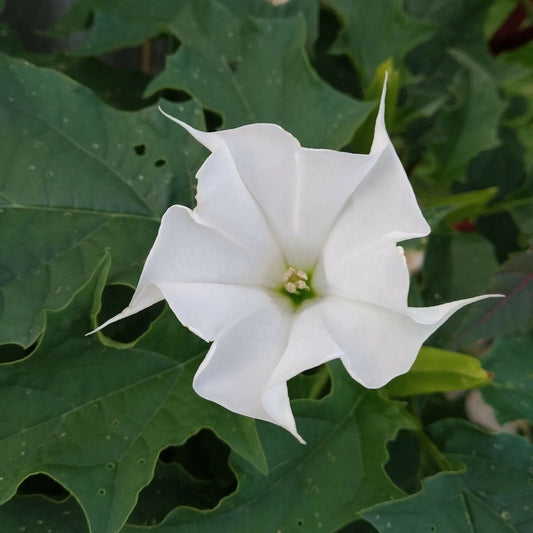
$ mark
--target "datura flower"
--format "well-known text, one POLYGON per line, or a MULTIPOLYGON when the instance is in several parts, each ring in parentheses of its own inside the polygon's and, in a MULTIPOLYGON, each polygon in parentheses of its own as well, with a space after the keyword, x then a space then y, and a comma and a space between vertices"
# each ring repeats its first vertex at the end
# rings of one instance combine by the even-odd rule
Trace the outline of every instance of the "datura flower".
POLYGON ((274 124, 254 124, 224 131, 204 133, 163 112, 212 152, 197 173, 197 206, 192 210, 178 204, 166 212, 129 307, 100 327, 135 313, 165 298, 180 322, 205 341, 214 341, 194 378, 193 387, 199 395, 237 413, 279 424, 299 439, 288 397, 287 381, 299 373, 339 357, 350 375, 366 388, 378 388, 410 369, 423 342, 455 311, 486 296, 466 299, 427 308, 412 308, 407 305, 409 278, 404 252, 396 242, 426 235, 431 231, 418 206, 409 182, 384 126, 384 88, 376 123, 370 154, 354 154, 321 149, 304 149, 291 134, 274 124))

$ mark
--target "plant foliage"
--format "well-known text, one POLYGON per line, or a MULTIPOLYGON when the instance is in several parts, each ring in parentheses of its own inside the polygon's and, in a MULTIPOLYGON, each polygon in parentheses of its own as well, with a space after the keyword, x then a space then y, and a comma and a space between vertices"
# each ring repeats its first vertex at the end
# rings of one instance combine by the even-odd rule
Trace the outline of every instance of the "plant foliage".
POLYGON ((533 116, 532 3, 509 0, 377 0, 288 0, 182 0, 132 1, 77 0, 47 33, 49 41, 78 34, 73 46, 44 54, 32 48, 15 22, 16 2, 7 2, 0 31, 0 162, 0 503, 0 522, 5 532, 151 533, 240 531, 409 532, 530 532, 533 521, 532 447, 533 303, 533 116), (127 305, 165 210, 172 204, 195 206, 195 175, 206 153, 189 135, 159 114, 157 105, 199 129, 229 128, 255 122, 276 122, 295 135, 304 146, 359 151, 367 149, 385 69, 389 75, 387 126, 433 232, 428 239, 404 243, 408 253, 424 254, 424 264, 412 275, 410 299, 423 306, 485 293, 503 293, 505 298, 486 300, 458 314, 428 341, 411 371, 378 391, 362 389, 335 362, 294 378, 289 385, 298 426, 308 445, 303 446, 281 428, 233 414, 195 395, 191 379, 209 346, 180 325, 166 307, 160 305, 89 337, 86 333, 127 305), (469 389, 477 388, 500 424, 520 420, 520 435, 491 435, 467 420, 464 403, 469 389), (135 68, 126 71, 120 61, 125 48, 137 58, 135 68))

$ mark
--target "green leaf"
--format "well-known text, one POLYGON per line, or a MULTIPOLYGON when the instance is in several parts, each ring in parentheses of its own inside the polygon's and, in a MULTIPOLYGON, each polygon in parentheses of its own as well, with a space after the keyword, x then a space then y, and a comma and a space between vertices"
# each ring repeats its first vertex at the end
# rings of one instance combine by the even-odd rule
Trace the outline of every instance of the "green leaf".
POLYGON ((498 127, 506 105, 499 93, 497 85, 491 75, 476 61, 458 49, 449 52, 463 68, 453 77, 451 89, 454 103, 444 108, 437 114, 432 133, 428 138, 430 151, 421 165, 417 168, 417 172, 430 175, 433 180, 446 184, 464 180, 467 166, 475 156, 498 145, 498 127))
POLYGON ((478 339, 485 338, 490 339, 508 333, 519 331, 526 331, 533 326, 533 251, 512 254, 508 261, 503 264, 493 278, 485 292, 496 294, 504 294, 506 298, 490 299, 479 303, 469 311, 462 325, 451 338, 448 346, 452 348, 465 345, 478 339))
MULTIPOLYGON (((498 265, 492 244, 483 236, 473 233, 466 233, 452 232, 440 233, 436 231, 430 235, 422 273, 424 297, 427 305, 435 305, 459 299, 476 296, 489 292, 486 288, 492 276, 497 271, 498 265)), ((451 349, 458 347, 446 344, 461 324, 469 310, 467 308, 456 313, 430 337, 430 344, 451 349)), ((481 306, 482 302, 477 302, 471 306, 475 308, 481 306)))
POLYGON ((56 501, 40 495, 33 495, 29 496, 16 496, 0 507, 0 520, 5 533, 41 533, 48 532, 89 533, 84 514, 74 498, 70 497, 62 501, 56 501))
POLYGON ((511 203, 510 210, 513 218, 525 236, 533 243, 533 196, 517 199, 511 203))
POLYGON ((486 369, 494 373, 494 380, 491 385, 482 391, 484 399, 494 408, 496 416, 500 424, 524 418, 533 424, 533 332, 528 334, 520 335, 508 335, 497 340, 483 357, 483 363, 486 369))
POLYGON ((58 70, 96 93, 102 101, 118 109, 127 110, 138 110, 153 104, 155 100, 150 101, 143 98, 144 90, 150 78, 147 74, 137 71, 113 68, 101 60, 93 58, 85 58, 71 57, 60 54, 50 56, 34 55, 26 56, 31 62, 39 66, 58 70))
MULTIPOLYGON (((0 129, 3 140, 0 146, 0 159, 4 171, 0 180, 0 286, 2 301, 0 309, 0 343, 16 343, 27 346, 34 342, 43 327, 43 309, 59 309, 86 280, 107 248, 113 257, 110 281, 134 284, 137 280, 142 264, 155 237, 162 212, 173 203, 192 205, 194 194, 194 172, 204 151, 187 133, 166 119, 153 107, 134 113, 119 112, 106 106, 92 93, 64 76, 48 69, 39 69, 23 61, 0 56, 0 129)), ((166 104, 166 109, 181 116, 187 122, 202 128, 201 111, 193 101, 185 104, 166 104)))
POLYGON ((312 53, 318 32, 318 19, 320 3, 318 0, 291 0, 287 2, 276 5, 275 2, 268 0, 261 1, 253 0, 239 0, 237 3, 233 0, 215 0, 220 4, 231 10, 234 14, 240 17, 246 17, 250 16, 262 18, 287 18, 302 14, 306 21, 306 46, 309 52, 312 53))
POLYGON ((501 56, 503 62, 516 67, 521 67, 515 76, 510 79, 506 80, 505 87, 506 94, 511 97, 516 96, 520 101, 522 106, 518 113, 514 114, 511 120, 508 121, 511 127, 516 128, 516 133, 522 144, 527 148, 526 157, 527 165, 529 169, 533 164, 533 143, 532 139, 533 123, 533 43, 530 42, 501 56))
POLYGON ((441 224, 447 224, 467 218, 474 218, 484 213, 486 205, 497 195, 498 191, 497 187, 492 187, 484 189, 471 191, 462 193, 439 197, 427 203, 423 210, 425 218, 433 229, 437 228, 441 224))
POLYGON ((457 299, 483 294, 493 274, 498 266, 491 243, 482 236, 474 233, 467 233, 453 232, 441 233, 435 232, 430 237, 426 252, 424 267, 424 272, 426 280, 425 292, 429 304, 434 305, 457 299))
POLYGON ((328 0, 324 3, 334 10, 341 18, 343 27, 331 50, 335 54, 347 54, 353 62, 357 69, 364 87, 370 83, 378 66, 389 58, 406 73, 403 64, 405 55, 418 44, 428 39, 433 33, 432 27, 409 15, 405 12, 399 0, 383 1, 368 3, 349 0, 328 0))
POLYGON ((0 383, 3 401, 0 424, 0 498, 3 503, 14 494, 20 482, 33 473, 44 472, 66 487, 81 504, 93 533, 114 533, 119 530, 134 506, 139 490, 150 481, 159 452, 171 444, 180 444, 204 427, 210 428, 245 459, 248 468, 265 470, 264 458, 253 420, 235 415, 215 404, 201 399, 192 391, 192 378, 205 350, 203 343, 199 354, 197 338, 177 322, 170 312, 165 313, 132 348, 125 350, 108 341, 100 334, 86 337, 85 333, 94 327, 102 290, 105 283, 109 262, 106 257, 93 276, 64 309, 46 313, 46 330, 36 350, 24 360, 15 363, 0 365, 0 383))
POLYGON ((461 461, 465 466, 464 473, 440 473, 423 481, 423 489, 416 494, 394 502, 382 504, 361 512, 362 516, 376 527, 380 533, 391 531, 415 531, 469 533, 483 532, 500 533, 528 533, 531 529, 531 503, 533 499, 533 486, 530 482, 532 444, 521 437, 503 434, 495 436, 484 433, 464 421, 446 420, 431 426, 431 433, 450 459, 461 461))
POLYGON ((449 53, 450 48, 462 51, 490 72, 496 79, 500 79, 514 70, 496 62, 489 52, 483 29, 484 22, 492 3, 485 0, 434 0, 430 2, 423 0, 406 0, 405 4, 406 12, 434 28, 431 38, 417 47, 409 56, 407 61, 410 68, 420 78, 420 83, 409 89, 410 96, 415 96, 418 101, 427 103, 442 93, 443 87, 447 87, 450 80, 458 70, 459 65, 449 53))
POLYGON ((530 239, 530 245, 533 246, 533 167, 523 185, 523 186, 514 193, 508 203, 509 209, 514 221, 526 239, 530 239))
POLYGON ((430 347, 422 347, 414 363, 409 372, 397 377, 384 387, 388 394, 399 397, 412 395, 459 390, 481 387, 491 382, 491 377, 481 366, 479 359, 471 356, 430 347))
POLYGON ((347 144, 355 131, 364 121, 375 104, 356 101, 334 90, 322 81, 311 68, 304 49, 305 25, 302 17, 284 20, 239 19, 220 5, 214 3, 207 6, 191 4, 183 8, 180 18, 172 21, 173 30, 182 43, 175 54, 168 57, 166 68, 147 88, 148 95, 163 89, 178 89, 188 92, 201 102, 204 107, 221 114, 223 118, 223 127, 228 128, 255 122, 272 122, 280 125, 292 133, 305 147, 338 148, 347 144))
POLYGON ((505 127, 500 127, 499 132, 500 145, 492 149, 479 154, 469 165, 465 183, 460 185, 461 188, 472 189, 483 189, 497 187, 498 191, 497 199, 501 199, 507 196, 523 184, 526 176, 524 157, 525 151, 518 139, 515 131, 505 127))
POLYGON ((247 0, 216 0, 182 0, 178 2, 170 2, 166 0, 153 0, 149 2, 110 2, 106 0, 78 0, 49 33, 58 36, 66 36, 76 31, 87 28, 90 24, 89 33, 85 41, 73 54, 78 56, 97 55, 124 48, 138 45, 164 32, 170 33, 175 20, 179 19, 193 6, 198 6, 200 11, 210 11, 212 3, 225 7, 238 17, 250 16, 275 19, 294 16, 300 13, 305 16, 308 29, 308 44, 309 50, 316 37, 318 26, 318 0, 292 0, 285 4, 276 6, 267 1, 247 0))
MULTIPOLYGON (((304 446, 278 427, 263 423, 259 423, 259 433, 265 448, 269 469, 265 477, 248 466, 241 458, 232 453, 230 463, 238 479, 237 491, 211 512, 180 508, 169 514, 162 524, 147 528, 148 532, 169 531, 175 533, 197 531, 207 532, 238 531, 270 532, 279 530, 286 531, 333 531, 353 520, 359 509, 386 499, 399 497, 403 494, 388 478, 382 469, 387 457, 385 443, 393 439, 399 429, 413 427, 401 410, 401 404, 384 399, 375 391, 365 390, 353 381, 338 361, 330 365, 333 380, 332 393, 322 400, 297 400, 293 405, 299 430, 308 443, 304 446)), ((133 527, 125 527, 122 533, 133 533, 137 530, 133 527)))

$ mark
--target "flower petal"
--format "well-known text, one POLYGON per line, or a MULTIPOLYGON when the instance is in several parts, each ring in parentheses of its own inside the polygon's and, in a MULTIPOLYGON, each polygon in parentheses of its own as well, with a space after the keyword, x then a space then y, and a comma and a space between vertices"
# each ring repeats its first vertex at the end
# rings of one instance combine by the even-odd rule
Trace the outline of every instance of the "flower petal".
POLYGON ((212 341, 221 337, 234 326, 249 316, 266 306, 271 305, 272 299, 268 291, 258 288, 226 284, 204 283, 166 283, 157 285, 171 309, 182 324, 206 341, 212 341))
POLYGON ((290 325, 290 315, 274 302, 266 305, 225 332, 212 346, 197 372, 193 382, 194 389, 201 396, 240 414, 268 421, 282 426, 303 442, 297 432, 287 393, 287 387, 285 381, 269 387, 268 382, 286 346, 290 325))
POLYGON ((353 250, 347 247, 345 251, 337 256, 330 253, 324 255, 318 265, 313 276, 313 286, 319 294, 337 296, 378 305, 400 313, 406 310, 409 287, 409 275, 403 248, 396 245, 395 241, 387 237, 383 237, 363 250, 353 250))
POLYGON ((296 154, 296 193, 293 209, 294 219, 290 234, 286 234, 290 237, 289 245, 292 264, 297 264, 299 268, 310 269, 315 265, 334 225, 350 197, 377 161, 377 156, 339 152, 328 150, 300 149, 296 154))
POLYGON ((332 261, 341 255, 345 249, 364 251, 385 236, 397 242, 403 240, 427 235, 431 231, 421 212, 412 188, 402 165, 396 153, 386 130, 384 117, 386 86, 384 86, 375 127, 374 138, 370 154, 378 158, 377 160, 348 202, 332 231, 324 250, 324 255, 330 255, 332 261))
POLYGON ((327 297, 302 312, 300 319, 302 326, 296 320, 284 355, 271 379, 271 384, 283 378, 289 379, 301 371, 339 356, 347 370, 353 378, 367 388, 378 388, 383 386, 395 377, 408 371, 412 365, 424 340, 428 337, 454 312, 466 305, 494 295, 485 295, 427 308, 408 308, 405 315, 376 306, 336 297, 327 297))
POLYGON ((377 161, 350 199, 333 230, 324 249, 324 253, 336 257, 346 248, 362 251, 384 237, 388 237, 396 241, 427 235, 430 229, 418 206, 412 189, 401 164, 390 143, 379 156, 377 161))
POLYGON ((100 329, 113 322, 131 315, 163 299, 162 288, 172 284, 189 283, 215 283, 256 287, 272 286, 277 287, 283 271, 283 264, 279 264, 279 256, 272 250, 265 250, 265 254, 249 249, 215 229, 199 222, 188 208, 176 205, 169 208, 163 217, 158 235, 147 259, 136 290, 130 304, 125 310, 102 325, 100 329))
POLYGON ((194 210, 196 219, 237 241, 255 254, 259 254, 274 258, 279 265, 279 282, 286 266, 276 241, 262 212, 255 200, 250 194, 241 180, 232 157, 227 147, 222 145, 207 159, 198 172, 197 199, 197 206, 194 210))
POLYGON ((325 325, 323 318, 323 312, 320 304, 310 304, 297 312, 293 318, 287 346, 268 383, 273 385, 287 381, 300 373, 342 356, 343 353, 331 336, 325 325))
MULTIPOLYGON (((275 124, 253 124, 234 129, 208 133, 199 131, 165 113, 167 117, 183 126, 200 142, 213 151, 212 157, 224 148, 229 150, 237 172, 245 187, 260 208, 284 254, 287 263, 305 269, 311 269, 317 260, 323 245, 347 200, 378 159, 378 155, 351 154, 329 150, 304 149, 292 135, 275 124)), ((198 205, 201 209, 203 198, 199 197, 198 205)), ((204 177, 199 176, 200 183, 204 177)))
POLYGON ((244 185, 261 209, 281 247, 289 240, 285 238, 286 233, 290 232, 293 225, 294 212, 293 208, 296 195, 296 165, 295 154, 300 148, 299 142, 289 133, 279 126, 272 124, 254 124, 216 132, 203 132, 195 129, 183 122, 162 111, 164 115, 182 126, 196 139, 214 153, 223 147, 227 148, 231 154, 236 169, 244 185))

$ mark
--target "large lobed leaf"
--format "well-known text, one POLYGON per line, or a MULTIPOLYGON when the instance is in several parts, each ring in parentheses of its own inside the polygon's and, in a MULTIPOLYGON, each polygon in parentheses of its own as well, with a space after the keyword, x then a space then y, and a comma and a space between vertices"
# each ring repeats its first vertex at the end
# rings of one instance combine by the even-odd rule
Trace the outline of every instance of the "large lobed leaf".
POLYGON ((344 0, 326 0, 325 4, 333 9, 341 19, 342 29, 330 52, 337 54, 346 54, 352 60, 358 71, 363 87, 367 87, 372 80, 375 71, 381 63, 389 59, 393 60, 394 64, 400 66, 403 74, 407 73, 404 64, 405 57, 415 46, 428 39, 434 32, 432 25, 424 22, 408 14, 404 9, 402 0, 377 1, 369 3, 364 1, 344 0))
POLYGON ((93 327, 109 265, 106 257, 92 277, 63 310, 46 313, 46 330, 35 351, 24 360, 0 366, 0 386, 3 392, 0 420, 0 498, 3 503, 13 496, 20 482, 32 473, 45 472, 72 492, 83 508, 92 531, 96 533, 114 533, 119 530, 134 506, 139 490, 150 481, 159 452, 170 444, 180 444, 204 427, 211 428, 236 451, 261 470, 265 469, 263 452, 252 420, 238 416, 197 396, 191 386, 192 378, 206 347, 177 322, 170 312, 165 313, 132 348, 126 350, 106 341, 101 335, 84 336, 93 327))
POLYGON ((448 458, 460 461, 466 466, 463 473, 441 473, 425 480, 421 491, 407 498, 379 505, 362 513, 363 517, 374 525, 380 533, 392 531, 435 532, 473 533, 477 532, 506 533, 516 532, 527 533, 531 531, 531 519, 533 495, 533 486, 530 481, 533 447, 526 439, 512 435, 490 435, 480 431, 466 422, 458 420, 445 420, 434 425, 430 430, 448 458))
POLYGON ((183 10, 187 10, 195 4, 199 6, 201 11, 209 10, 209 5, 215 3, 228 9, 237 16, 242 18, 248 16, 276 19, 289 17, 301 13, 305 16, 308 29, 308 47, 310 48, 316 37, 318 21, 318 0, 292 0, 284 4, 278 5, 268 1, 244 0, 235 1, 231 0, 153 0, 149 2, 136 2, 134 10, 130 1, 86 0, 78 0, 54 27, 51 34, 65 36, 89 26, 87 38, 72 54, 78 56, 98 55, 131 46, 139 45, 163 32, 170 33, 173 21, 181 17, 183 10))
POLYGON ((321 80, 311 68, 304 49, 305 37, 305 22, 303 17, 280 20, 266 20, 236 17, 230 10, 215 2, 207 3, 186 3, 170 24, 172 32, 179 37, 181 44, 176 53, 168 57, 165 70, 151 82, 147 89, 148 95, 163 89, 179 89, 188 92, 201 102, 204 107, 221 114, 223 118, 223 127, 229 128, 253 122, 272 122, 280 125, 292 133, 306 147, 339 148, 348 143, 354 132, 363 122, 374 106, 370 103, 356 101, 334 90, 321 80))
POLYGON ((150 481, 159 452, 168 445, 181 443, 203 427, 209 427, 233 448, 231 464, 238 478, 238 491, 212 511, 175 510, 160 527, 208 531, 234 527, 249 531, 260 515, 263 532, 301 522, 332 529, 352 520, 359 509, 402 494, 381 468, 387 458, 385 443, 393 439, 399 429, 412 425, 401 411, 401 404, 384 399, 376 391, 367 391, 353 382, 339 364, 333 366, 333 393, 322 401, 302 401, 295 404, 299 427, 309 445, 303 446, 277 426, 262 424, 260 435, 267 457, 269 473, 264 476, 264 459, 253 421, 233 414, 196 396, 190 384, 205 347, 167 312, 127 351, 97 335, 87 337, 83 334, 93 326, 107 272, 107 258, 65 309, 46 313, 47 328, 35 352, 24 360, 0 366, 0 385, 3 390, 0 453, 0 496, 4 502, 11 498, 20 482, 32 473, 45 472, 69 489, 82 506, 93 533, 118 532, 133 507, 140 489, 150 481))
POLYGON ((456 181, 463 181, 469 164, 479 153, 495 147, 499 145, 498 129, 502 115, 507 105, 500 96, 496 82, 488 71, 472 58, 460 50, 450 50, 450 54, 461 67, 454 75, 449 90, 449 101, 436 116, 428 140, 429 150, 417 172, 430 176, 432 180, 442 185, 448 185, 456 181))
MULTIPOLYGON (((168 121, 153 107, 134 113, 119 112, 102 104, 94 94, 59 73, 1 55, 0 60, 0 125, 3 141, 0 147, 0 159, 3 169, 0 185, 0 343, 16 343, 27 346, 33 343, 43 328, 42 310, 61 308, 90 274, 107 248, 113 258, 110 281, 135 284, 143 262, 156 234, 161 214, 172 203, 192 204, 194 194, 194 172, 203 151, 188 134, 168 121)), ((200 110, 194 102, 183 104, 167 104, 167 109, 199 127, 202 123, 200 110)))
POLYGON ((387 457, 385 442, 391 440, 401 428, 413 428, 412 424, 401 410, 401 404, 385 400, 375 391, 365 390, 351 380, 340 363, 335 361, 330 367, 332 371, 332 393, 322 401, 300 400, 293 403, 298 427, 307 442, 306 446, 299 445, 291 436, 272 425, 260 423, 259 432, 268 462, 268 474, 263 476, 235 454, 231 455, 230 465, 235 472, 238 482, 237 491, 210 511, 200 511, 181 507, 169 514, 161 524, 140 529, 134 526, 126 526, 122 533, 135 533, 141 531, 157 533, 240 531, 268 532, 277 531, 334 531, 356 518, 359 510, 376 502, 400 497, 403 493, 392 483, 383 470, 387 457))

